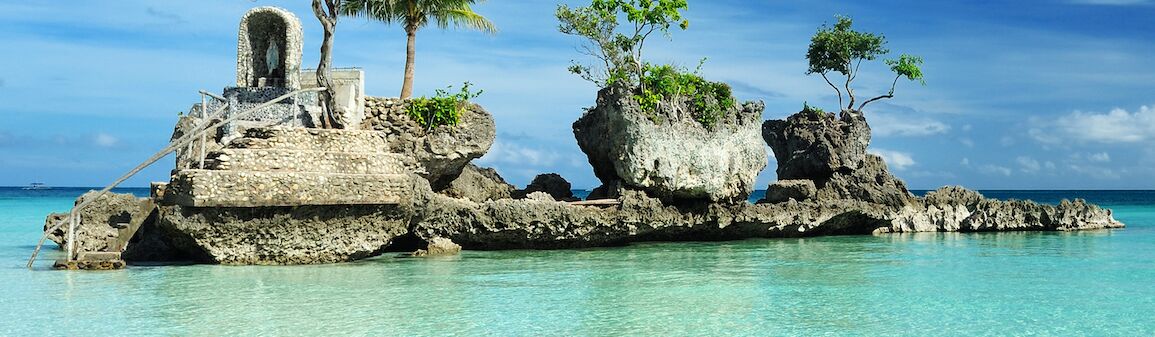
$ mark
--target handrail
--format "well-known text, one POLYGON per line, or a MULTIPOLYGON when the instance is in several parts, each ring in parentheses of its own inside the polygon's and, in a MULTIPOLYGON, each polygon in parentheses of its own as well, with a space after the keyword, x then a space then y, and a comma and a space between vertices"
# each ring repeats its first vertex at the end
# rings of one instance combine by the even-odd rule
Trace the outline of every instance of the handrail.
MULTIPOLYGON (((219 122, 198 129, 194 132, 184 135, 173 141, 167 146, 100 191, 96 195, 81 202, 70 210, 68 217, 57 222, 45 231, 38 243, 27 265, 30 270, 38 254, 49 234, 57 229, 67 221, 71 224, 69 228, 68 261, 74 261, 76 251, 75 244, 76 227, 79 219, 79 212, 91 203, 134 175, 180 147, 189 144, 194 140, 206 134, 208 130, 217 128, 223 125, 248 116, 254 112, 265 108, 303 92, 317 92, 326 90, 325 86, 315 88, 299 89, 276 98, 249 109, 236 114, 219 122)), ((218 114, 229 105, 225 105, 215 110, 213 115, 218 114)))
POLYGON ((208 96, 223 102, 227 102, 228 100, 227 99, 223 97, 204 90, 200 90, 199 92, 200 94, 208 96))

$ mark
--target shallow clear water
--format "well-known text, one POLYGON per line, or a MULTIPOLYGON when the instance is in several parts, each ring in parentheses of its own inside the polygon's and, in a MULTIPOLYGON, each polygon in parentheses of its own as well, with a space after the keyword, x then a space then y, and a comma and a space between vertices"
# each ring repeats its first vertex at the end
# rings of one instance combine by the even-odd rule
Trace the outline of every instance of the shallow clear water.
POLYGON ((760 240, 713 243, 646 243, 617 248, 547 251, 466 252, 454 258, 402 259, 389 256, 347 264, 278 267, 177 266, 139 267, 107 272, 68 272, 43 270, 58 253, 49 250, 35 272, 23 269, 46 212, 66 210, 81 190, 28 191, 0 188, 0 335, 498 335, 860 335, 1154 335, 1155 326, 1155 192, 1033 191, 990 191, 987 196, 1056 202, 1063 197, 1082 197, 1112 207, 1128 229, 1069 233, 940 233, 760 240))

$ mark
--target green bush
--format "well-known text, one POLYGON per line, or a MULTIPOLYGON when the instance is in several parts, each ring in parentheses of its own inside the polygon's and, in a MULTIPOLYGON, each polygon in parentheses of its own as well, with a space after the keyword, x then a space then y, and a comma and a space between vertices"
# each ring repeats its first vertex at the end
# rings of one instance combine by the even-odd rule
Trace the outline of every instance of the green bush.
POLYGON ((832 114, 827 114, 822 108, 811 106, 806 102, 804 102, 804 106, 801 113, 812 115, 816 117, 832 117, 832 114))
POLYGON ((448 86, 444 89, 436 89, 434 97, 420 97, 409 100, 405 111, 419 124, 428 131, 442 125, 455 126, 460 122, 460 117, 466 108, 469 100, 481 95, 484 90, 480 90, 475 93, 470 91, 471 83, 465 82, 460 91, 454 94, 449 93, 453 86, 448 86))
POLYGON ((644 111, 651 114, 651 120, 657 111, 659 103, 665 101, 675 105, 687 100, 690 104, 690 113, 696 121, 706 127, 710 127, 716 124, 724 115, 729 108, 735 105, 735 101, 732 96, 731 88, 725 83, 708 81, 698 75, 700 68, 692 72, 669 65, 659 65, 645 64, 641 87, 634 97, 644 111))

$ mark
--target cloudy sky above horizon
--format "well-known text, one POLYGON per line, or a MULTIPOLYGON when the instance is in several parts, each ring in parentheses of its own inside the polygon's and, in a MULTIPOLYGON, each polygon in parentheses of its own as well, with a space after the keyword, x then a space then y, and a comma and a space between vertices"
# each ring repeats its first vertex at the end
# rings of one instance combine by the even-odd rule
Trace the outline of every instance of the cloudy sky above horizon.
MULTIPOLYGON (((895 99, 868 107, 867 117, 875 131, 872 151, 886 158, 893 172, 917 190, 957 184, 980 189, 1155 189, 1155 28, 1155 0, 858 1, 690 1, 690 30, 673 32, 671 40, 656 38, 646 49, 649 60, 692 67, 705 56, 704 77, 730 83, 739 99, 765 101, 765 119, 782 118, 799 110, 803 101, 834 110, 838 99, 820 78, 806 76, 804 55, 810 35, 837 13, 854 17, 856 29, 886 34, 891 51, 924 56, 927 86, 900 82, 895 99)), ((321 31, 305 0, 105 1, 36 2, 0 0, 0 110, 0 186, 22 186, 34 181, 56 186, 102 186, 167 144, 177 114, 199 100, 197 90, 219 91, 235 81, 236 28, 241 15, 251 6, 282 5, 300 16, 306 33, 304 66, 315 66, 321 31)), ((553 13, 558 1, 493 1, 474 7, 500 27, 497 35, 429 28, 419 33, 415 93, 431 95, 434 89, 469 81, 486 92, 475 100, 496 116, 498 134, 496 145, 477 164, 494 167, 510 182, 523 187, 537 173, 558 172, 582 189, 599 185, 572 135, 571 124, 594 101, 597 88, 565 71, 571 60, 586 60, 574 49, 581 41, 557 32, 553 13)), ((338 26, 334 66, 365 68, 369 95, 395 97, 401 84, 405 39, 400 27, 344 17, 338 26)), ((884 91, 890 82, 882 65, 874 65, 856 81, 863 95, 884 91)), ((166 180, 173 163, 166 159, 125 185, 134 186, 166 180)), ((774 179, 773 161, 758 179, 760 189, 774 179)))

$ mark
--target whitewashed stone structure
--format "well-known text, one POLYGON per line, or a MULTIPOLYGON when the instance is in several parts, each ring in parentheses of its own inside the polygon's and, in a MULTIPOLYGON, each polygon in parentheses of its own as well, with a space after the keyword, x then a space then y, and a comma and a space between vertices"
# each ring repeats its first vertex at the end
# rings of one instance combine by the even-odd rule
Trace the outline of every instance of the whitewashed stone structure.
POLYGON ((293 89, 300 88, 300 71, 303 40, 303 32, 300 21, 294 14, 282 8, 266 6, 252 9, 245 14, 240 24, 238 38, 237 87, 260 87, 269 86, 293 89), (277 64, 267 64, 271 60, 275 60, 277 64))

